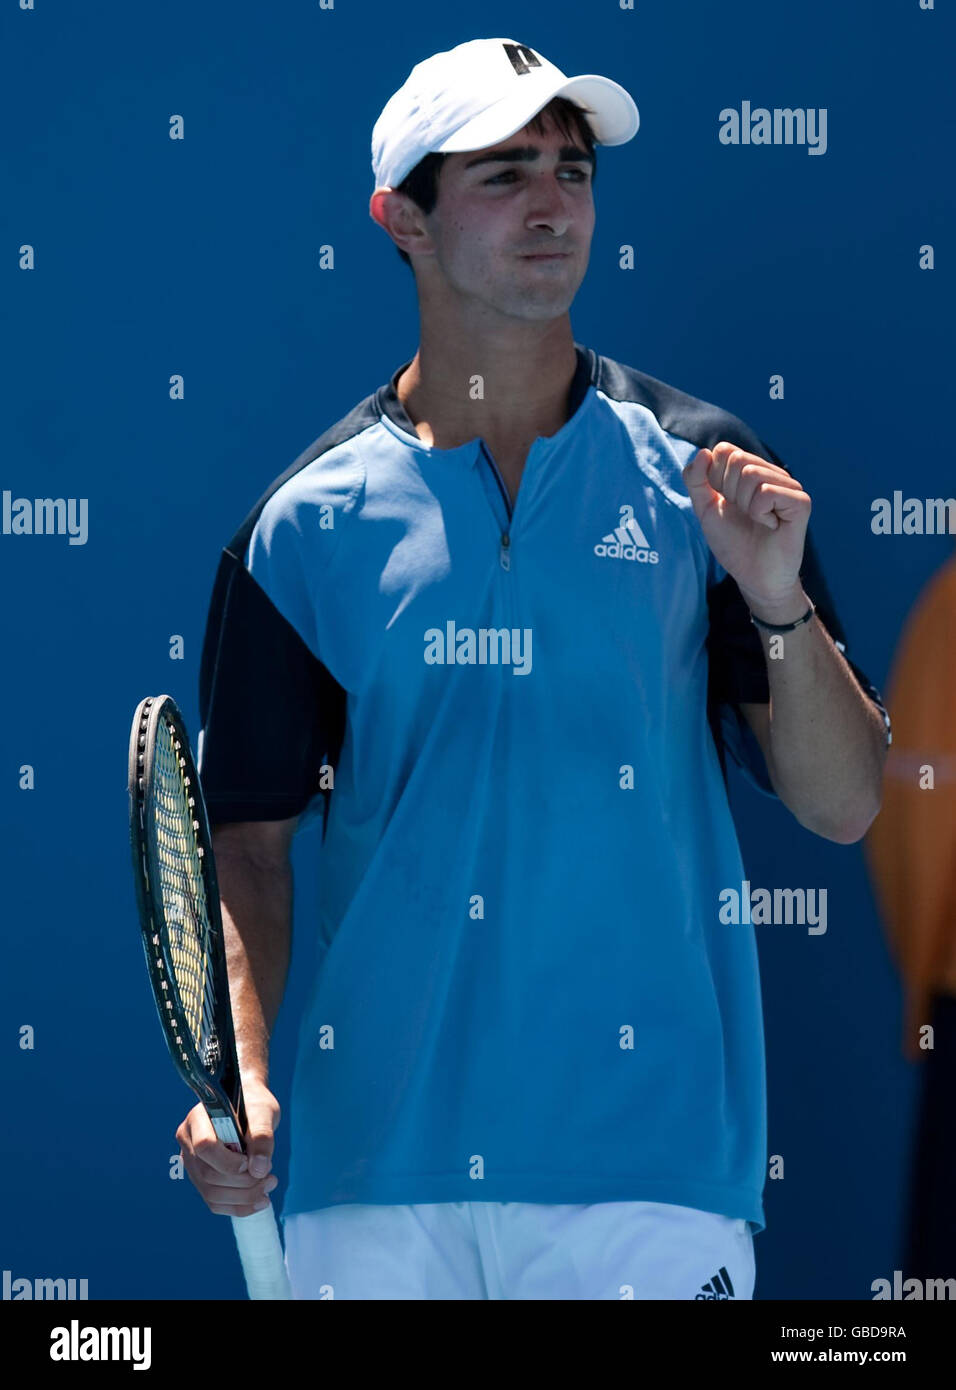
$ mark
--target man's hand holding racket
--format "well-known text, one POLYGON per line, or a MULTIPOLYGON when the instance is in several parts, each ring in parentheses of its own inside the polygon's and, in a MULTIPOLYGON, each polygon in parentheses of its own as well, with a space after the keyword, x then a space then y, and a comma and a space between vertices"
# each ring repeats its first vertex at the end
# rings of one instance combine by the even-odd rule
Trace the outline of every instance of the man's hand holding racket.
POLYGON ((268 1195, 279 1185, 271 1170, 274 1136, 281 1114, 277 1100, 265 1085, 246 1079, 243 1084, 246 1118, 245 1153, 237 1152, 217 1138, 207 1111, 201 1102, 191 1109, 176 1132, 187 1174, 208 1207, 214 1214, 243 1217, 269 1207, 268 1195))

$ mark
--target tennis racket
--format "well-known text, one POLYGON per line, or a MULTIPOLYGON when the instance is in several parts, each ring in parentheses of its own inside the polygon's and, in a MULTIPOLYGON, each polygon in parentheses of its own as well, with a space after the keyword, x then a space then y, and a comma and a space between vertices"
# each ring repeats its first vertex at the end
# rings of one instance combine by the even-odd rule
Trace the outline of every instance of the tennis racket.
MULTIPOLYGON (((179 1073, 205 1107, 219 1140, 241 1152, 246 1121, 231 1013, 220 903, 207 814, 181 711, 169 695, 145 698, 136 709, 130 736, 128 778, 132 856, 145 955, 155 1001, 172 1059, 179 1073)), ((250 1299, 291 1299, 275 1216, 271 1206, 251 1215, 231 1219, 250 1299)))

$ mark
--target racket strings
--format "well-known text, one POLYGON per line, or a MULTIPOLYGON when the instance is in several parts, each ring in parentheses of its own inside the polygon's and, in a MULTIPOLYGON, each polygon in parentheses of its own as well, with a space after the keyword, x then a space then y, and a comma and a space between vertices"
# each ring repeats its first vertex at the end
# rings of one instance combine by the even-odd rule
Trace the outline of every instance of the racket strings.
POLYGON ((153 770, 154 814, 159 874, 159 887, 167 929, 171 960, 182 1007, 200 1057, 211 1068, 219 1061, 215 1025, 216 1002, 214 984, 209 967, 208 937, 210 929, 205 885, 190 793, 174 727, 164 722, 157 732, 153 770))

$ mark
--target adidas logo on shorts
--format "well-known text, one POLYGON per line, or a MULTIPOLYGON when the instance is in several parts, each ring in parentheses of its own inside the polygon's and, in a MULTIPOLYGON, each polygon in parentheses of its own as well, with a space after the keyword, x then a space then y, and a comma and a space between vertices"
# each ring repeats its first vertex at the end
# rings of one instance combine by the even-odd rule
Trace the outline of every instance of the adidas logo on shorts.
POLYGON ((628 504, 621 508, 622 519, 612 532, 604 536, 601 541, 594 546, 594 553, 599 556, 653 564, 659 563, 659 553, 650 549, 648 541, 628 504))

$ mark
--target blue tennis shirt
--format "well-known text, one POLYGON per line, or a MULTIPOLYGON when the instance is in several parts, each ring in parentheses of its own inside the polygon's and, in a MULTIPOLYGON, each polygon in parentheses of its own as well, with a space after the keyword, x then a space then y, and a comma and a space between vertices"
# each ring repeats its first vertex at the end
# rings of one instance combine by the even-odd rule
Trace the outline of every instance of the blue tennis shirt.
MULTIPOLYGON (((763 649, 735 583, 713 560, 680 474, 698 448, 727 440, 780 464, 743 421, 579 344, 565 425, 531 444, 515 506, 482 439, 446 450, 420 440, 395 391, 404 367, 317 440, 266 491, 222 554, 209 611, 200 678, 201 778, 212 822, 322 818, 318 969, 301 1028, 291 1102, 291 1170, 284 1215, 341 1203, 662 1201, 764 1224, 762 1193, 767 1159, 763 1030, 754 926, 721 924, 718 895, 746 879, 726 791, 726 752, 756 788, 775 795, 740 703, 770 698, 763 649)), ((801 579, 835 641, 847 645, 809 539, 801 579)), ((852 662, 855 678, 889 723, 878 691, 852 662)))

